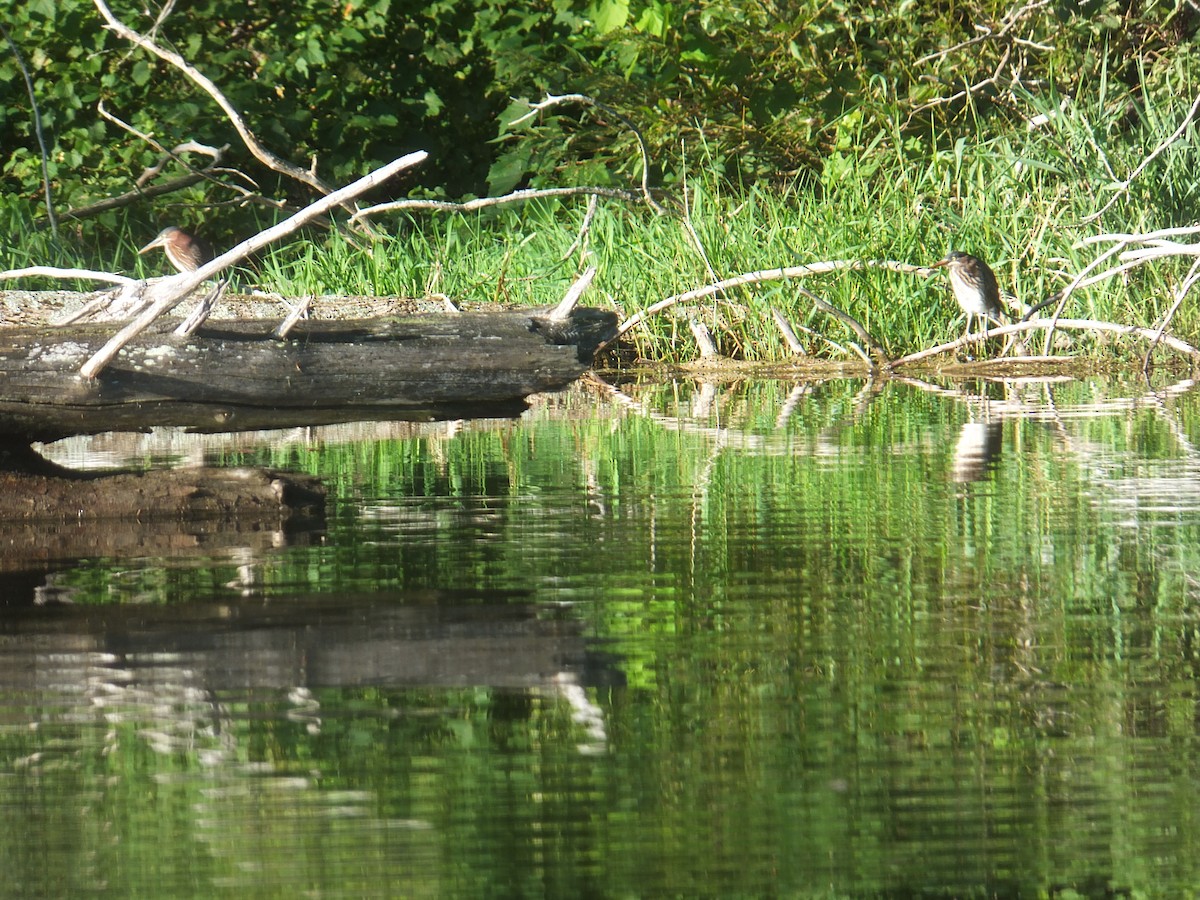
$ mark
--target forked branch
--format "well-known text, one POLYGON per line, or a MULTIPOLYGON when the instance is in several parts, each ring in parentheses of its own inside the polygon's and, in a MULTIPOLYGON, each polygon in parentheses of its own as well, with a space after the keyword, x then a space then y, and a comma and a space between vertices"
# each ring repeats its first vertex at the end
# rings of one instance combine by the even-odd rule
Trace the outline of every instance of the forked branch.
POLYGON ((212 98, 225 114, 252 155, 268 168, 309 186, 321 194, 328 195, 334 190, 311 171, 299 167, 273 153, 260 143, 239 112, 212 81, 178 54, 159 46, 155 42, 133 30, 116 18, 103 0, 92 0, 109 28, 117 34, 177 68, 212 98))

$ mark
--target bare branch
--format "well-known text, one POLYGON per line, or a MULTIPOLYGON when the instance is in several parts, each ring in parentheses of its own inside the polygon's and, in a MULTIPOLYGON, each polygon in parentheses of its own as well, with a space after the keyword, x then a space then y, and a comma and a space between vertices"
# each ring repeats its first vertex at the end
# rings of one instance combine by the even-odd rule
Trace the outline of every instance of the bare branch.
MULTIPOLYGON (((1056 322, 1046 319, 1016 323, 989 329, 987 333, 990 338, 1054 327, 1061 330, 1091 331, 1112 333, 1128 336, 1134 336, 1153 341, 1156 335, 1156 329, 1085 319, 1061 319, 1056 322)), ((982 332, 963 336, 954 341, 914 353, 892 361, 889 368, 895 369, 955 350, 972 342, 982 340, 984 336, 982 332)), ((1186 342, 1170 336, 1162 336, 1161 341, 1166 346, 1190 357, 1194 363, 1200 363, 1200 350, 1186 342)))
POLYGON ((74 279, 105 282, 121 285, 135 284, 137 280, 126 276, 103 272, 82 269, 41 266, 35 266, 14 270, 0 271, 0 280, 14 279, 29 277, 45 277, 59 279, 74 279))
POLYGON ((564 321, 568 319, 578 302, 593 280, 597 272, 597 268, 592 266, 579 276, 569 289, 560 302, 548 316, 551 321, 564 321))
MULTIPOLYGON (((868 348, 879 364, 887 365, 888 361, 882 347, 856 319, 821 298, 801 287, 797 287, 799 292, 813 301, 817 308, 842 322, 850 328, 868 348)), ((855 345, 850 345, 866 363, 873 369, 877 368, 876 362, 872 361, 862 349, 855 345)))
POLYGON ((225 114, 252 155, 270 169, 285 175, 309 186, 323 195, 329 195, 333 189, 313 174, 277 156, 262 145, 251 131, 240 114, 227 99, 214 83, 177 53, 161 47, 148 38, 136 32, 117 19, 109 9, 104 0, 92 0, 111 31, 177 68, 210 96, 225 114))
POLYGON ((598 345, 596 353, 600 352, 624 334, 659 312, 677 304, 683 304, 723 292, 733 287, 777 280, 786 280, 838 271, 880 268, 910 274, 931 275, 934 270, 928 267, 887 260, 836 260, 751 272, 721 280, 702 287, 668 297, 649 306, 625 320, 611 339, 598 345))
POLYGON ((285 220, 244 241, 192 272, 179 273, 150 286, 146 292, 152 303, 140 316, 120 331, 89 359, 79 370, 84 377, 92 378, 101 372, 122 348, 160 316, 169 311, 203 282, 261 248, 292 233, 302 225, 335 207, 347 203, 401 171, 418 164, 428 156, 420 150, 400 158, 372 172, 349 185, 327 195, 285 220))
POLYGON ((628 190, 587 186, 543 189, 527 189, 515 191, 499 197, 477 198, 463 202, 416 199, 407 199, 388 202, 359 210, 350 219, 351 224, 363 218, 397 210, 433 210, 451 212, 467 212, 489 207, 546 198, 590 195, 635 201, 640 199, 636 193, 628 190))
POLYGON ((807 355, 791 324, 778 308, 770 307, 773 319, 793 355, 800 356, 807 355))
POLYGON ((598 196, 592 193, 588 198, 588 205, 579 232, 571 245, 561 256, 560 262, 564 262, 570 258, 577 249, 580 249, 580 262, 588 257, 587 243, 591 225, 598 207, 598 196))
POLYGON ((615 109, 585 94, 547 95, 543 101, 530 104, 530 112, 512 121, 510 127, 523 123, 538 113, 557 105, 569 103, 575 103, 594 107, 616 118, 634 134, 639 146, 642 162, 641 190, 645 202, 658 214, 665 214, 666 210, 653 197, 650 191, 650 156, 647 143, 638 127, 627 117, 615 109))
POLYGON ((58 232, 58 225, 53 203, 51 185, 48 167, 48 153, 38 104, 32 78, 18 47, 7 30, 0 23, 0 33, 7 42, 24 77, 33 115, 35 133, 38 141, 41 157, 41 168, 47 212, 52 234, 57 238, 58 232))
POLYGON ((1186 116, 1174 132, 1160 143, 1133 171, 1127 178, 1117 184, 1118 189, 1106 204, 1099 210, 1082 219, 1083 224, 1094 221, 1104 214, 1118 199, 1127 194, 1133 182, 1153 160, 1178 139, 1185 131, 1200 109, 1200 96, 1197 96, 1186 116))
POLYGON ((1184 280, 1176 291, 1176 295, 1173 304, 1164 317, 1153 340, 1144 357, 1142 369, 1145 373, 1149 368, 1151 356, 1190 289, 1200 277, 1200 257, 1193 264, 1184 280))

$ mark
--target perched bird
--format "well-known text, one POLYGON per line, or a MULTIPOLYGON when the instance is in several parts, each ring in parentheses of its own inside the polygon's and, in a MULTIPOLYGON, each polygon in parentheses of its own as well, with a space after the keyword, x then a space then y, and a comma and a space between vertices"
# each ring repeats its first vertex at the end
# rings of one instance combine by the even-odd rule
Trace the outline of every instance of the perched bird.
POLYGON ((138 251, 140 256, 155 248, 162 248, 171 264, 180 272, 194 271, 211 260, 213 256, 212 248, 206 241, 175 226, 169 226, 161 231, 153 240, 138 251))
POLYGON ((999 286, 994 272, 981 258, 958 251, 951 251, 944 259, 934 264, 932 268, 947 267, 949 279, 956 301, 966 315, 966 334, 970 333, 971 320, 976 317, 983 319, 983 336, 986 341, 988 320, 997 318, 1001 311, 999 286))

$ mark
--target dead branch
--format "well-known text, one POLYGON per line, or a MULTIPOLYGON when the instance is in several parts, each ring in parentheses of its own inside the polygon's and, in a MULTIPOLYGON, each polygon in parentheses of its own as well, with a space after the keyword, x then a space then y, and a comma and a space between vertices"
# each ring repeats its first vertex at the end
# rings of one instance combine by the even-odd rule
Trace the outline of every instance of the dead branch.
POLYGON ((598 208, 598 197, 594 194, 590 194, 588 200, 587 209, 577 237, 571 245, 561 256, 560 262, 565 262, 572 256, 576 249, 580 249, 580 263, 590 255, 587 246, 591 224, 598 208))
POLYGON ((635 192, 622 189, 583 186, 542 189, 523 189, 497 197, 477 198, 464 202, 418 199, 407 199, 392 201, 361 209, 351 216, 351 223, 370 216, 402 210, 409 211, 431 210, 451 212, 468 212, 489 207, 538 199, 571 196, 595 196, 634 201, 641 199, 635 192))
MULTIPOLYGON (((1064 330, 1104 332, 1127 336, 1133 336, 1152 341, 1156 335, 1156 329, 1140 327, 1087 319, 1059 319, 1056 324, 1050 319, 1016 323, 989 329, 987 333, 989 337, 998 337, 1054 327, 1064 330)), ((889 367, 894 370, 939 355, 956 350, 970 343, 982 340, 984 336, 982 332, 962 336, 953 341, 917 352, 891 361, 889 367)), ((1170 336, 1161 336, 1161 343, 1191 358, 1194 364, 1200 364, 1200 350, 1186 342, 1170 336)))
POLYGON ((40 151, 42 179, 48 218, 52 233, 57 239, 58 233, 58 224, 53 202, 51 183, 48 167, 48 152, 38 103, 32 77, 19 48, 6 29, 0 23, 0 35, 6 40, 23 75, 32 111, 34 128, 40 151))
POLYGON ((169 311, 203 282, 260 249, 292 233, 302 225, 334 208, 345 204, 405 169, 417 165, 428 156, 424 151, 418 151, 395 160, 347 186, 328 194, 285 220, 240 243, 195 271, 180 273, 149 285, 146 292, 149 306, 141 315, 122 329, 81 367, 80 374, 91 379, 101 372, 122 348, 160 316, 169 311))
MULTIPOLYGON (((1200 232, 1200 225, 1169 228, 1143 234, 1129 234, 1123 233, 1092 235, 1075 245, 1080 247, 1112 241, 1113 245, 1085 267, 1062 292, 1045 338, 1043 352, 1048 354, 1055 325, 1070 296, 1077 288, 1089 286, 1153 260, 1178 256, 1200 257, 1200 242, 1183 244, 1170 239, 1200 232), (1119 264, 1103 270, 1096 274, 1090 274, 1115 255, 1120 260, 1119 264), (1125 250, 1129 245, 1136 243, 1146 245, 1137 249, 1125 250)), ((1188 279, 1185 283, 1187 290, 1194 284, 1195 279, 1188 279)), ((1177 297, 1175 308, 1181 303, 1186 291, 1177 297)))
POLYGON ((14 279, 32 277, 43 277, 66 280, 71 279, 106 282, 123 286, 137 283, 137 280, 126 276, 91 270, 42 266, 34 266, 14 270, 0 271, 0 280, 14 279))
POLYGON ((787 280, 839 271, 878 268, 910 274, 931 275, 934 270, 928 267, 888 260, 833 260, 752 272, 714 282, 702 287, 668 297, 654 303, 625 320, 619 327, 613 337, 599 345, 596 350, 597 355, 627 332, 661 311, 677 304, 684 304, 723 292, 733 287, 777 280, 787 280))
POLYGON ((597 272, 597 268, 592 266, 579 276, 569 289, 560 302, 548 316, 551 321, 566 321, 593 280, 597 272))
POLYGON ((850 328, 867 347, 871 353, 871 357, 860 347, 854 344, 849 345, 873 370, 877 368, 877 363, 886 366, 888 361, 882 348, 862 325, 853 317, 802 287, 797 287, 799 292, 813 301, 816 308, 837 319, 850 328))
POLYGON ((122 37, 177 68, 212 98, 225 114, 252 155, 268 168, 309 186, 324 196, 331 194, 334 190, 312 172, 301 168, 277 156, 261 144, 238 112, 214 83, 177 53, 163 48, 148 38, 136 32, 115 17, 103 0, 92 0, 106 23, 106 27, 122 37))
POLYGON ((909 119, 925 110, 949 104, 964 99, 969 99, 988 86, 999 85, 1016 49, 1016 57, 1009 80, 1011 86, 1019 86, 1029 51, 1048 52, 1054 48, 1013 33, 1018 25, 1038 11, 1050 6, 1050 0, 1035 0, 1010 11, 1002 18, 997 29, 986 25, 975 25, 978 35, 947 48, 930 54, 917 60, 917 66, 932 62, 939 62, 977 45, 990 43, 1002 45, 1001 57, 988 76, 948 96, 935 98, 914 108, 910 114, 909 119))
POLYGON ((1172 305, 1164 317, 1143 359, 1142 372, 1148 371, 1151 357, 1159 342, 1190 289, 1200 277, 1200 259, 1196 259, 1184 280, 1175 292, 1175 297, 1172 305))
POLYGON ((800 356, 806 356, 803 345, 797 337, 791 324, 778 308, 771 307, 772 318, 783 337, 793 355, 800 356))
POLYGON ((1081 221, 1086 224, 1095 220, 1101 216, 1124 195, 1127 195, 1132 184, 1153 160, 1177 140, 1186 130, 1200 109, 1200 96, 1197 96, 1189 111, 1175 131, 1158 145, 1130 174, 1127 178, 1117 183, 1118 189, 1104 206, 1099 210, 1085 217, 1081 221))
POLYGON ((575 103, 596 108, 614 117, 633 133, 639 147, 642 163, 641 186, 642 195, 646 203, 658 214, 665 214, 667 210, 653 198, 650 189, 650 156, 647 142, 638 127, 627 117, 615 109, 587 95, 582 94, 548 95, 543 101, 530 104, 530 112, 512 121, 510 127, 523 123, 537 114, 559 104, 575 103))
POLYGON ((147 168, 135 182, 135 189, 64 213, 64 218, 81 220, 95 216, 112 209, 125 207, 137 202, 183 189, 204 180, 208 180, 226 187, 235 187, 212 177, 228 145, 216 148, 193 141, 187 141, 170 150, 163 147, 155 140, 107 111, 102 101, 98 105, 98 112, 102 117, 154 147, 160 152, 161 158, 155 166, 147 168), (146 182, 161 171, 167 160, 173 160, 189 170, 188 174, 157 186, 145 187, 146 182), (196 152, 211 157, 211 162, 199 170, 188 164, 180 155, 188 152, 196 152))

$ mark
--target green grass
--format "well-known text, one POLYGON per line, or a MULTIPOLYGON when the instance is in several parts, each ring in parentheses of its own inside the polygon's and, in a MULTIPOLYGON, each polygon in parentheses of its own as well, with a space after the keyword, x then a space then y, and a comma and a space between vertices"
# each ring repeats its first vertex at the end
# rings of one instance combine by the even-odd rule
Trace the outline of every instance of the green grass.
MULTIPOLYGON (((549 305, 558 302, 584 265, 599 268, 585 303, 616 308, 625 317, 665 297, 699 287, 718 277, 821 260, 887 259, 916 264, 931 264, 953 246, 989 259, 1004 286, 1032 304, 1059 289, 1102 250, 1077 245, 1095 233, 1146 230, 1185 223, 1196 218, 1196 187, 1184 140, 1162 153, 1099 222, 1084 221, 1112 197, 1113 179, 1130 173, 1180 122, 1188 106, 1148 107, 1133 125, 1101 86, 1090 104, 1073 103, 1040 129, 987 136, 966 116, 962 134, 931 134, 925 144, 902 140, 897 123, 858 124, 850 145, 865 149, 830 156, 819 184, 733 189, 701 167, 674 197, 674 215, 658 216, 645 207, 602 200, 581 247, 573 249, 585 217, 586 200, 532 202, 467 214, 422 212, 376 224, 395 232, 373 243, 322 234, 272 248, 260 259, 256 278, 263 288, 289 294, 448 296, 461 304, 549 305), (699 239, 702 253, 684 226, 685 214, 699 239)), ((871 269, 805 278, 803 286, 859 319, 892 354, 913 351, 956 335, 958 312, 943 280, 871 269)), ((844 327, 813 308, 791 283, 778 281, 732 290, 727 297, 709 298, 690 311, 709 325, 723 354, 754 360, 778 360, 788 355, 769 313, 774 306, 795 322, 843 343, 854 338, 844 327)), ((72 225, 58 241, 31 226, 30 210, 0 205, 10 240, 0 251, 0 266, 82 265, 153 275, 156 263, 135 255, 146 234, 91 235, 85 223, 72 225)), ((1186 270, 1184 262, 1171 259, 1077 293, 1070 314, 1148 326, 1170 305, 1172 288, 1186 270)), ((685 362, 696 354, 683 310, 669 310, 629 336, 639 356, 685 362)), ((1186 303, 1173 327, 1185 339, 1195 334, 1198 319, 1186 303)), ((809 337, 809 351, 819 356, 837 355, 825 341, 809 337)), ((1112 352, 1084 337, 1075 351, 1112 352)), ((1054 98, 1030 109, 1030 115, 1055 110, 1054 98)))

